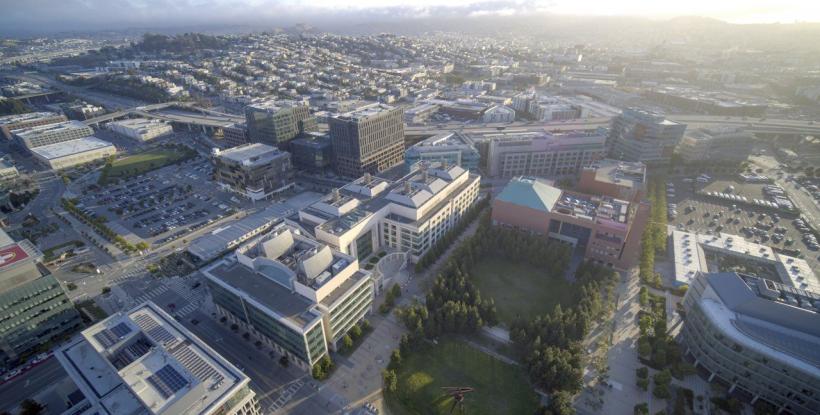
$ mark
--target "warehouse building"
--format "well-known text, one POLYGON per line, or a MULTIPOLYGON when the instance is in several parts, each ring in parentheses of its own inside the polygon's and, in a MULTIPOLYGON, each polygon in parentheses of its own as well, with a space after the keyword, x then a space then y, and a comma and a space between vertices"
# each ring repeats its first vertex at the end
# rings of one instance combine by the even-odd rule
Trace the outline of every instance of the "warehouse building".
POLYGON ((92 136, 42 146, 31 149, 32 155, 43 165, 54 170, 62 170, 109 157, 115 155, 117 151, 115 147, 110 143, 92 136))

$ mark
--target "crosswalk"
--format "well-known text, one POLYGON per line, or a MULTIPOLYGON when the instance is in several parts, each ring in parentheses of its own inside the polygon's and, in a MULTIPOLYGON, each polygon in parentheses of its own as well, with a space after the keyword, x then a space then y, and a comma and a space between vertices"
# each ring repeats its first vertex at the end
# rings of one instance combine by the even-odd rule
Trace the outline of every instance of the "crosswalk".
POLYGON ((117 283, 121 283, 132 279, 138 277, 145 275, 146 273, 144 270, 134 269, 126 272, 112 279, 112 282, 117 283))
POLYGON ((269 408, 269 413, 274 413, 286 405, 293 397, 302 387, 305 383, 303 379, 298 379, 283 389, 279 397, 269 408))
POLYGON ((169 289, 166 285, 162 284, 150 290, 144 294, 137 297, 136 299, 136 303, 139 304, 152 299, 160 295, 165 292, 169 289))
POLYGON ((166 283, 172 291, 186 300, 187 305, 176 310, 175 314, 181 317, 184 317, 190 314, 199 308, 204 301, 203 288, 193 289, 189 286, 191 282, 186 279, 178 278, 174 278, 166 283))

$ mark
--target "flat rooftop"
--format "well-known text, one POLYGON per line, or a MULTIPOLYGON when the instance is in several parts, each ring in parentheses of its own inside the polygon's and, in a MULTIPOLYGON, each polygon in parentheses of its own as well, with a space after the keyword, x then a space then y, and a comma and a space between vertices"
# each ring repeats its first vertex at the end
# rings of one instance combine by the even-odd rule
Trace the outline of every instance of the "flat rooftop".
POLYGON ((288 216, 294 213, 293 209, 283 204, 275 203, 263 211, 248 216, 220 227, 194 240, 187 249, 188 252, 204 260, 212 259, 231 248, 231 243, 241 238, 262 227, 270 225, 279 221, 284 217, 288 216))
POLYGON ((269 112, 274 113, 280 110, 300 106, 304 106, 304 104, 300 102, 292 100, 265 100, 253 102, 247 105, 248 108, 266 111, 269 112))
POLYGON ((49 133, 77 129, 92 131, 90 127, 79 121, 71 120, 72 121, 67 121, 21 129, 14 130, 14 134, 22 138, 44 135, 49 133))
POLYGON ((162 120, 155 119, 135 118, 112 122, 112 124, 121 126, 133 129, 146 128, 169 125, 168 123, 162 120))
POLYGON ((321 316, 313 309, 314 305, 307 299, 293 292, 272 279, 253 270, 235 261, 222 261, 206 269, 208 274, 231 287, 247 299, 258 304, 303 330, 321 316))
POLYGON ((83 138, 61 142, 33 148, 30 151, 48 160, 52 160, 73 155, 97 150, 109 147, 114 148, 110 142, 105 141, 93 136, 89 136, 83 138))
POLYGON ((472 147, 474 143, 469 137, 461 133, 453 131, 453 132, 442 133, 426 139, 409 148, 411 149, 424 150, 430 148, 438 149, 444 147, 453 147, 457 146, 472 147))
POLYGON ((242 145, 224 150, 215 153, 216 157, 238 163, 244 166, 252 166, 265 164, 276 158, 283 157, 286 153, 272 146, 261 143, 251 143, 242 145))
POLYGON ((595 170, 595 179, 599 182, 617 184, 617 185, 632 188, 638 188, 643 187, 646 179, 646 165, 640 162, 631 162, 609 159, 595 161, 591 166, 583 168, 595 170))
POLYGON ((589 220, 593 220, 597 222, 611 222, 619 224, 626 224, 628 220, 628 214, 629 202, 605 196, 594 196, 571 192, 563 192, 555 205, 554 210, 559 213, 566 214, 576 217, 589 220))
POLYGON ((56 352, 57 357, 88 400, 102 412, 113 415, 132 413, 165 414, 187 413, 192 414, 205 414, 214 412, 250 381, 244 374, 153 303, 147 302, 129 311, 117 313, 83 331, 80 338, 56 352))
POLYGON ((362 121, 385 112, 396 109, 396 107, 381 103, 376 103, 364 106, 352 111, 332 117, 344 121, 362 121))
POLYGON ((55 117, 59 117, 62 115, 52 112, 31 112, 29 113, 10 115, 0 117, 0 126, 5 125, 18 123, 22 122, 35 120, 45 118, 55 117))

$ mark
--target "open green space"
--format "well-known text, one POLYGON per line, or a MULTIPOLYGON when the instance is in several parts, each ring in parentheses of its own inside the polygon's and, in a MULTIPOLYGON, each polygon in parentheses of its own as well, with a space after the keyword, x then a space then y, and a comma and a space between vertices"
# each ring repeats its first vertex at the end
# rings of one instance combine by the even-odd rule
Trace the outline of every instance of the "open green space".
POLYGON ((57 255, 57 251, 66 251, 62 248, 68 248, 72 249, 81 247, 85 245, 85 243, 81 241, 77 240, 74 240, 62 243, 61 243, 44 250, 43 251, 45 261, 49 261, 54 259, 57 255))
POLYGON ((528 319, 538 315, 549 314, 558 303, 563 307, 571 306, 575 295, 572 284, 561 275, 552 275, 531 265, 493 256, 483 258, 473 267, 472 277, 483 296, 489 296, 493 298, 497 307, 499 320, 510 325, 518 315, 528 319))
POLYGON ((449 414, 453 400, 445 395, 441 387, 472 387, 474 391, 465 395, 464 405, 466 413, 474 415, 487 414, 533 414, 538 406, 537 396, 527 381, 527 375, 521 367, 509 365, 466 344, 457 340, 443 339, 436 345, 425 343, 423 351, 416 351, 405 358, 397 372, 398 380, 396 393, 387 394, 388 404, 392 413, 401 415, 410 414, 449 414))
POLYGON ((193 157, 196 153, 187 147, 179 146, 183 148, 157 148, 116 160, 106 165, 99 179, 99 184, 104 185, 118 180, 132 177, 193 157))

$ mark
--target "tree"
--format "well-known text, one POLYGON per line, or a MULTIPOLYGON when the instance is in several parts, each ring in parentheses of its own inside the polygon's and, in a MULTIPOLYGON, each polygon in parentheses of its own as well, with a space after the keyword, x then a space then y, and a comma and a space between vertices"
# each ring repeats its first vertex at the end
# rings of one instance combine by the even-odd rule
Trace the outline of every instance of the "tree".
POLYGON ((634 406, 633 413, 635 415, 648 415, 649 413, 648 404, 646 403, 642 403, 634 406))
POLYGON ((362 330, 358 324, 356 324, 350 329, 350 334, 353 338, 357 339, 361 337, 362 335, 362 330))
POLYGON ((391 354, 390 360, 389 367, 393 369, 397 369, 400 367, 402 360, 401 353, 399 349, 394 349, 391 354))
POLYGON ((321 380, 325 378, 326 375, 321 366, 318 362, 312 367, 312 369, 311 373, 313 378, 317 380, 321 380))
POLYGON ((351 337, 347 334, 345 335, 344 335, 342 339, 343 347, 344 349, 349 350, 353 347, 353 341, 351 337))
POLYGON ((574 408, 572 395, 568 392, 564 391, 557 391, 550 396, 549 409, 553 415, 573 415, 576 413, 574 408))
POLYGON ((21 410, 19 415, 38 415, 44 412, 45 407, 36 401, 30 398, 22 401, 20 405, 21 410))
POLYGON ((402 293, 401 294, 401 289, 398 283, 394 283, 392 287, 391 288, 391 293, 394 299, 397 298, 401 297, 402 293))
POLYGON ((668 369, 664 369, 664 370, 655 374, 653 378, 655 384, 652 392, 654 396, 660 399, 666 399, 671 396, 669 388, 671 381, 671 374, 668 369))
POLYGON ((397 390, 398 385, 398 381, 396 373, 394 370, 384 370, 383 373, 384 386, 386 391, 394 394, 397 390))

